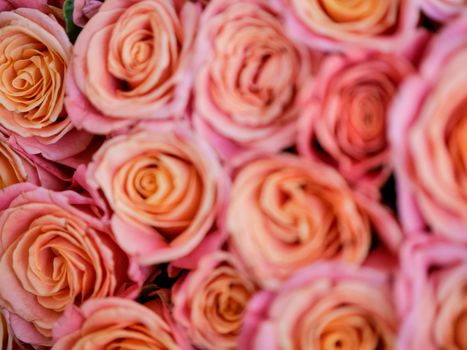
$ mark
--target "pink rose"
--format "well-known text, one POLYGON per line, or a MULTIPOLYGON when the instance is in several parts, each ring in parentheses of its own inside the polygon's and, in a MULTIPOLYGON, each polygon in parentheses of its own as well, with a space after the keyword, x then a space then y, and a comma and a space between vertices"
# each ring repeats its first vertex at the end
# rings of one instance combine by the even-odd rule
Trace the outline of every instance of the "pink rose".
POLYGON ((452 239, 467 241, 467 164, 465 156, 465 141, 467 133, 467 116, 465 112, 467 104, 467 70, 467 17, 463 17, 444 29, 432 42, 428 49, 419 74, 409 77, 401 87, 391 111, 390 140, 393 151, 399 189, 398 195, 400 219, 407 232, 422 230, 427 225, 437 233, 452 239))
POLYGON ((467 349, 467 246, 451 242, 438 237, 423 235, 414 235, 403 247, 401 253, 401 271, 399 275, 397 293, 397 302, 403 321, 398 341, 398 350, 410 350, 414 349, 433 350, 441 349, 458 350, 467 349))
POLYGON ((387 179, 392 171, 391 154, 387 139, 387 123, 389 106, 400 84, 407 74, 414 72, 412 66, 404 57, 386 54, 360 52, 351 56, 331 56, 322 64, 316 83, 306 95, 306 106, 302 113, 299 125, 298 147, 302 155, 334 166, 351 184, 378 189, 387 179))
POLYGON ((353 46, 370 47, 378 50, 391 51, 403 45, 413 36, 419 17, 417 0, 346 1, 326 0, 273 0, 285 15, 287 27, 292 36, 312 47, 324 50, 347 49, 353 46))
POLYGON ((245 319, 245 325, 240 336, 239 349, 260 350, 333 349, 391 350, 395 348, 397 328, 397 317, 391 295, 391 288, 389 276, 373 269, 358 269, 334 263, 320 263, 304 269, 283 285, 277 293, 261 292, 250 301, 245 319))
POLYGON ((0 207, 3 211, 0 216, 0 305, 8 310, 12 328, 16 336, 24 342, 40 345, 51 345, 51 334, 53 325, 62 314, 66 307, 73 304, 80 305, 87 299, 100 298, 115 295, 135 296, 145 277, 142 271, 138 269, 118 247, 113 239, 107 226, 97 214, 98 210, 93 200, 70 191, 54 192, 26 183, 11 186, 3 190, 0 195, 0 207))
POLYGON ((257 289, 237 260, 230 254, 218 251, 202 259, 197 269, 190 272, 174 286, 173 300, 174 304, 174 317, 178 324, 184 327, 193 344, 202 349, 224 350, 237 349, 238 336, 243 322, 244 312, 250 298, 257 289))
POLYGON ((44 159, 39 155, 31 155, 26 152, 12 140, 8 140, 0 136, 0 190, 13 184, 23 182, 30 182, 51 189, 64 189, 66 182, 72 177, 56 166, 44 159))
POLYGON ((19 143, 24 144, 37 149, 39 153, 46 153, 49 159, 58 160, 70 157, 86 149, 91 140, 91 135, 75 130, 72 125, 63 108, 64 90, 63 82, 71 52, 71 44, 63 28, 55 19, 35 9, 27 9, 23 8, 15 11, 0 12, 0 77, 2 81, 0 88, 0 122, 3 128, 10 134, 16 135, 19 143))
POLYGON ((263 0, 243 0, 234 2, 227 0, 217 0, 211 2, 203 14, 197 42, 197 59, 199 67, 196 79, 194 121, 195 128, 206 137, 224 159, 228 159, 244 151, 259 149, 274 151, 292 145, 294 141, 298 111, 297 97, 304 84, 311 79, 311 57, 303 46, 297 46, 287 37, 278 13, 273 10, 268 2, 263 0))
POLYGON ((192 350, 191 346, 182 336, 172 320, 166 303, 161 299, 156 299, 142 305, 130 300, 118 298, 109 298, 98 300, 89 300, 78 310, 70 309, 63 318, 58 321, 54 330, 57 341, 51 350, 82 350, 107 349, 156 349, 179 350, 192 350))
POLYGON ((74 47, 73 62, 66 79, 67 90, 66 107, 74 123, 78 126, 99 134, 104 134, 121 128, 130 126, 143 119, 164 119, 181 116, 184 112, 188 100, 191 83, 187 73, 191 63, 191 54, 200 7, 187 1, 178 12, 171 0, 107 0, 100 8, 97 14, 89 21, 80 34, 74 47))
POLYGON ((61 9, 63 5, 63 0, 0 0, 0 11, 7 11, 14 10, 20 8, 33 8, 45 13, 56 12, 51 10, 60 8, 61 9))
POLYGON ((241 258, 256 281, 266 287, 276 287, 300 268, 323 259, 337 259, 356 264, 362 264, 369 255, 371 244, 378 239, 392 251, 396 252, 401 241, 402 236, 397 224, 389 212, 377 202, 351 190, 338 172, 328 166, 308 161, 292 155, 276 155, 254 161, 248 164, 240 170, 235 179, 229 204, 227 224, 230 235, 233 251, 241 258))
POLYGON ((73 21, 77 26, 83 27, 87 23, 89 19, 95 15, 101 6, 104 1, 98 0, 74 0, 73 17, 73 21))
POLYGON ((0 349, 5 350, 20 350, 21 348, 16 341, 10 326, 7 321, 7 319, 3 314, 1 308, 0 311, 0 349))
POLYGON ((149 265, 172 261, 187 256, 198 248, 204 250, 203 242, 211 235, 218 235, 223 228, 222 220, 228 183, 214 151, 197 135, 192 133, 187 129, 157 124, 153 126, 146 126, 144 131, 116 137, 106 142, 96 154, 88 170, 88 180, 91 186, 102 191, 114 212, 112 219, 112 226, 118 242, 127 253, 137 256, 139 262, 144 265, 149 265))
POLYGON ((467 8, 467 2, 463 0, 420 0, 420 5, 424 13, 431 18, 439 22, 447 22, 462 14, 466 12, 467 8))

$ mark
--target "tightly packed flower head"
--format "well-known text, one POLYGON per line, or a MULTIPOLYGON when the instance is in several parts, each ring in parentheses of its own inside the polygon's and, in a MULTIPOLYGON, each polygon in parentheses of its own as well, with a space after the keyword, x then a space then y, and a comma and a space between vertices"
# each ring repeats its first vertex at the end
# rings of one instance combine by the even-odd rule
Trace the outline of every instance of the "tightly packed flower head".
POLYGON ((193 349, 174 324, 172 320, 165 300, 159 297, 143 305, 131 300, 116 298, 109 298, 102 300, 91 300, 82 305, 80 310, 70 309, 57 324, 54 330, 55 335, 60 338, 51 350, 96 350, 104 348, 110 349, 187 350, 193 349))
POLYGON ((198 21, 199 7, 188 1, 178 10, 171 0, 107 0, 84 28, 80 34, 74 48, 72 65, 67 76, 67 88, 66 107, 75 125, 82 127, 94 133, 101 134, 134 124, 140 119, 155 119, 179 117, 183 114, 188 98, 190 83, 187 72, 191 61, 191 52, 198 21))
POLYGON ((401 252, 401 271, 398 282, 397 304, 403 321, 398 342, 398 350, 422 349, 432 350, 441 349, 461 350, 467 347, 467 246, 457 244, 438 237, 432 237, 422 234, 416 234, 406 242, 401 252))
POLYGON ((349 49, 350 45, 368 47, 385 51, 390 51, 400 48, 414 33, 419 16, 418 0, 383 0, 377 1, 355 0, 344 1, 336 0, 273 0, 287 16, 287 25, 290 32, 298 39, 315 48, 335 50, 336 49, 349 49))
POLYGON ((97 153, 88 170, 88 179, 91 186, 102 190, 114 212, 112 219, 112 226, 116 236, 122 247, 130 254, 136 255, 141 263, 146 265, 172 261, 187 255, 202 244, 203 240, 217 228, 223 229, 216 221, 221 220, 228 182, 213 150, 201 138, 184 127, 155 125, 146 127, 144 131, 139 131, 126 135, 116 137, 105 143, 97 153))
POLYGON ((44 151, 54 160, 72 156, 84 150, 91 140, 91 136, 75 130, 66 114, 63 105, 65 91, 64 80, 71 53, 71 44, 64 30, 56 20, 35 9, 22 8, 17 10, 0 13, 0 76, 2 83, 0 87, 0 123, 7 133, 17 135, 20 142, 23 141, 29 145, 44 151))
POLYGON ((397 317, 390 291, 389 276, 374 269, 357 269, 334 263, 321 263, 304 269, 287 282, 275 293, 264 291, 255 296, 249 306, 239 345, 240 349, 263 350, 337 349, 350 350, 358 349, 373 350, 394 350, 397 331, 397 317))
POLYGON ((118 295, 134 296, 145 277, 143 273, 118 247, 106 226, 95 213, 97 209, 93 200, 70 191, 60 192, 49 191, 31 184, 23 183, 8 187, 0 194, 1 212, 0 218, 0 305, 9 311, 12 328, 18 338, 24 342, 40 345, 51 345, 52 327, 68 306, 74 304, 78 305, 89 299, 118 295))
POLYGON ((396 250, 402 238, 397 225, 385 208, 363 196, 352 192, 340 174, 330 167, 301 159, 291 155, 277 155, 256 160, 244 166, 235 179, 229 205, 227 223, 234 251, 246 264, 250 273, 263 286, 277 286, 280 281, 285 279, 302 267, 323 259, 338 259, 355 264, 361 264, 368 255, 373 238, 372 233, 373 226, 378 231, 380 239, 392 249, 396 250))
POLYGON ((465 184, 467 179, 466 139, 467 131, 467 72, 465 68, 467 64, 467 17, 463 17, 449 26, 432 41, 418 74, 408 78, 401 88, 392 109, 391 120, 391 140, 394 151, 394 161, 398 171, 399 181, 398 199, 401 207, 400 217, 407 231, 422 230, 427 224, 437 233, 453 239, 467 241, 467 188, 465 184))
POLYGON ((284 30, 279 14, 273 10, 268 2, 263 0, 244 0, 240 1, 216 0, 211 2, 203 14, 196 47, 196 58, 200 66, 196 73, 194 122, 197 130, 208 138, 222 156, 227 159, 242 152, 254 149, 278 150, 291 145, 294 140, 298 112, 297 97, 304 84, 311 79, 311 55, 301 46, 295 45, 288 37, 284 30))
POLYGON ((238 336, 243 323, 244 312, 250 298, 257 289, 238 260, 233 256, 224 252, 216 252, 202 259, 196 270, 192 271, 174 287, 174 317, 177 322, 184 327, 189 337, 195 345, 203 349, 222 350, 237 349, 238 336))
POLYGON ((300 121, 298 143, 300 153, 307 157, 324 162, 336 168, 351 183, 366 187, 373 186, 377 188, 385 182, 392 171, 391 162, 391 154, 387 140, 387 128, 388 110, 400 84, 407 75, 413 72, 413 68, 406 58, 400 56, 363 51, 349 56, 331 56, 322 64, 315 84, 308 93, 300 121))

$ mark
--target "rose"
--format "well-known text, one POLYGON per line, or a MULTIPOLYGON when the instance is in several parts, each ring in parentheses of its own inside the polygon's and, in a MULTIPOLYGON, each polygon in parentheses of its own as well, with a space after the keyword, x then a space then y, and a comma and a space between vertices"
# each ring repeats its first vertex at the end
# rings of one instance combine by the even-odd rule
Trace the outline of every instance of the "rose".
POLYGON ((222 216, 228 182, 212 149, 197 135, 190 132, 187 128, 160 124, 153 126, 147 125, 144 130, 116 137, 106 142, 96 154, 88 170, 88 180, 91 186, 102 191, 113 210, 112 225, 117 239, 124 250, 128 253, 137 256, 141 264, 148 265, 172 261, 186 256, 194 251, 197 247, 203 250, 203 240, 217 229, 222 230, 222 216))
POLYGON ((416 234, 404 244, 401 253, 401 271, 398 279, 397 298, 396 298, 403 322, 398 341, 398 350, 421 349, 431 350, 440 349, 461 350, 467 347, 467 335, 466 331, 467 319, 467 246, 449 241, 438 237, 416 234))
POLYGON ((420 5, 425 14, 431 18, 437 21, 442 22, 447 22, 451 20, 465 12, 467 8, 467 4, 464 0, 459 1, 453 0, 420 0, 420 5))
POLYGON ((243 268, 235 258, 229 254, 218 251, 202 259, 197 269, 190 272, 173 287, 174 319, 184 327, 193 344, 203 349, 237 349, 237 340, 243 320, 244 312, 248 301, 257 288, 248 278, 243 268))
POLYGON ((88 299, 117 295, 134 296, 144 279, 144 273, 135 266, 113 241, 107 226, 96 213, 98 209, 93 200, 70 191, 62 192, 54 192, 23 182, 4 189, 0 196, 1 209, 0 224, 0 305, 9 311, 12 328, 16 336, 22 341, 38 345, 51 345, 51 333, 52 327, 68 305, 74 304, 78 305, 88 299))
POLYGON ((0 343, 1 347, 0 348, 3 350, 16 350, 21 349, 16 342, 12 333, 11 328, 7 322, 7 318, 3 315, 2 310, 0 310, 0 343))
POLYGON ((35 9, 22 9, 0 13, 0 77, 2 81, 0 88, 0 120, 2 127, 6 129, 9 134, 17 135, 18 142, 27 144, 47 153, 52 160, 58 160, 72 156, 84 150, 91 140, 91 136, 73 129, 72 125, 63 108, 64 88, 63 80, 71 51, 71 45, 64 30, 56 20, 35 9))
POLYGON ((373 269, 358 269, 334 263, 320 263, 304 269, 284 284, 278 292, 262 292, 255 296, 250 303, 245 318, 245 325, 240 336, 239 349, 261 349, 282 350, 315 349, 340 349, 385 350, 394 349, 395 338, 397 330, 397 318, 391 296, 391 288, 388 275, 373 269))
POLYGON ((100 8, 98 12, 83 29, 78 38, 74 47, 73 62, 67 76, 67 95, 65 103, 71 118, 78 127, 82 127, 94 133, 103 134, 131 125, 142 119, 156 119, 178 117, 185 111, 191 83, 187 73, 191 60, 192 45, 196 29, 199 7, 187 1, 178 12, 171 0, 123 0, 108 0, 100 8))
POLYGON ((351 56, 330 56, 322 65, 314 86, 307 93, 305 107, 300 120, 298 142, 300 153, 305 156, 334 166, 350 183, 365 187, 381 187, 392 172, 390 149, 387 144, 386 129, 389 107, 399 85, 407 75, 413 72, 411 64, 403 57, 394 55, 365 52, 360 52, 351 56))
POLYGON ((298 39, 315 48, 327 50, 344 49, 357 45, 385 51, 391 51, 403 45, 412 35, 417 25, 419 14, 417 1, 405 0, 357 1, 324 0, 276 0, 287 19, 287 26, 291 34, 298 39))
POLYGON ((38 155, 30 155, 23 150, 11 139, 9 143, 4 137, 0 136, 0 190, 13 184, 23 182, 30 182, 51 189, 63 189, 67 180, 69 180, 69 176, 58 168, 38 155))
POLYGON ((311 77, 311 57, 303 47, 297 46, 287 37, 277 13, 271 7, 266 0, 245 0, 232 2, 227 0, 218 0, 210 3, 203 14, 200 30, 197 40, 197 59, 200 63, 196 80, 194 122, 198 131, 206 136, 224 158, 228 159, 244 151, 255 149, 277 150, 292 145, 296 129, 296 122, 298 110, 297 96, 303 86, 311 77))
POLYGON ((407 232, 423 229, 426 224, 437 233, 453 239, 467 241, 467 189, 465 185, 467 178, 465 151, 465 138, 467 134, 467 96, 465 88, 467 84, 467 73, 464 68, 467 63, 467 18, 461 18, 443 31, 433 40, 422 63, 419 74, 409 77, 401 87, 392 107, 392 111, 389 118, 391 122, 389 130, 399 188, 398 195, 400 218, 407 232), (455 36, 458 40, 452 40, 455 36))
POLYGON ((90 18, 94 16, 102 5, 102 0, 75 0, 73 4, 74 5, 73 10, 73 21, 77 26, 83 27, 87 23, 90 18))
POLYGON ((357 264, 363 263, 369 254, 372 240, 376 239, 371 233, 376 232, 379 239, 391 249, 396 252, 401 239, 401 234, 395 221, 386 209, 379 204, 356 192, 352 192, 338 172, 327 166, 290 155, 277 155, 259 159, 248 164, 240 170, 234 181, 228 211, 227 225, 231 240, 233 250, 246 265, 251 274, 262 286, 275 287, 300 268, 323 259, 338 259, 357 264))
POLYGON ((83 305, 79 311, 71 310, 58 322, 54 331, 54 335, 57 341, 51 349, 56 350, 88 350, 101 348, 114 349, 144 349, 191 350, 192 348, 187 341, 183 338, 171 319, 169 311, 164 301, 160 299, 153 300, 143 305, 130 300, 117 298, 108 298, 99 300, 90 300, 83 305))
POLYGON ((40 10, 42 12, 46 13, 50 12, 54 12, 60 8, 61 9, 63 5, 63 0, 0 0, 0 11, 7 11, 14 10, 20 8, 32 8, 40 10))

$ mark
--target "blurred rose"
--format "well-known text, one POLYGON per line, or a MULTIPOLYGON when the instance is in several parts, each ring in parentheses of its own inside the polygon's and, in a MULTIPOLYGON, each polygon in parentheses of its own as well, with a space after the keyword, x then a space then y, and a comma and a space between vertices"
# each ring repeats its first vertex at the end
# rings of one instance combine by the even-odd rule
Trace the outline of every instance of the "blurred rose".
POLYGON ((197 269, 191 272, 175 286, 173 298, 174 306, 174 317, 177 322, 184 327, 193 343, 200 348, 218 350, 237 349, 238 336, 243 322, 244 311, 250 298, 255 291, 255 285, 249 280, 245 271, 234 257, 226 253, 220 251, 207 256, 203 259, 197 269))
POLYGON ((113 241, 108 229, 97 215, 97 209, 93 200, 70 191, 62 192, 54 192, 26 183, 9 186, 0 195, 0 207, 3 211, 0 216, 0 304, 10 312, 11 325, 15 334, 20 340, 37 345, 51 345, 51 335, 52 327, 68 305, 74 304, 78 305, 88 299, 117 295, 135 296, 144 277, 140 270, 135 267, 113 241))
POLYGON ((351 1, 331 0, 274 0, 274 3, 279 3, 281 9, 286 16, 288 29, 293 36, 311 46, 326 50, 340 48, 347 48, 351 45, 364 46, 386 51, 391 51, 403 44, 411 37, 417 25, 419 15, 417 1, 407 0, 351 1))
POLYGON ((45 13, 56 13, 55 9, 57 10, 62 8, 64 0, 0 0, 0 11, 8 11, 20 8, 33 8, 45 13))
POLYGON ((0 77, 2 81, 0 88, 0 120, 2 127, 6 129, 9 134, 13 133, 18 136, 18 142, 31 145, 48 154, 50 159, 57 160, 72 156, 84 150, 88 145, 91 139, 90 135, 74 130, 63 108, 64 90, 63 80, 71 52, 71 45, 64 30, 57 21, 35 9, 23 9, 0 13, 0 77))
POLYGON ((171 319, 170 313, 165 302, 161 299, 154 300, 142 305, 130 300, 117 298, 108 298, 99 300, 91 300, 82 305, 81 310, 70 310, 58 322, 54 330, 54 335, 57 341, 51 350, 86 350, 109 349, 144 349, 191 350, 192 348, 187 341, 183 338, 171 319))
POLYGON ((39 155, 32 155, 27 153, 12 140, 8 140, 0 136, 0 190, 13 184, 23 182, 28 182, 51 189, 64 189, 71 176, 43 158, 39 155))
POLYGON ((210 3, 202 17, 200 31, 197 41, 197 59, 200 65, 196 80, 194 122, 198 131, 205 135, 223 157, 228 159, 242 151, 253 149, 277 150, 291 145, 294 141, 298 108, 297 103, 297 96, 305 82, 311 79, 311 57, 303 47, 295 46, 285 33, 277 12, 273 11, 267 1, 259 0, 243 0, 239 1, 217 0, 210 3))
POLYGON ((89 183, 96 189, 101 189, 115 213, 112 218, 112 226, 118 241, 123 249, 128 253, 137 256, 141 264, 148 265, 171 261, 185 256, 194 251, 198 246, 203 250, 203 241, 216 227, 217 220, 221 220, 228 181, 212 149, 198 136, 183 128, 175 129, 171 126, 164 127, 159 124, 152 128, 149 126, 143 131, 116 137, 106 142, 96 155, 88 170, 89 183))
POLYGON ((73 17, 73 22, 80 27, 84 27, 88 20, 96 14, 103 2, 104 1, 98 0, 74 0, 73 17))
POLYGON ((393 350, 395 344, 397 329, 397 319, 391 296, 391 289, 388 276, 376 270, 370 269, 358 270, 350 267, 332 263, 320 263, 304 269, 283 285, 277 293, 261 292, 252 299, 249 305, 245 319, 245 324, 240 337, 239 349, 260 350, 338 349, 343 350, 393 350))
POLYGON ((467 89, 467 16, 449 26, 432 41, 418 74, 408 78, 401 88, 392 108, 390 134, 399 188, 398 195, 400 218, 407 232, 423 229, 426 223, 436 232, 452 239, 467 241, 467 142, 467 89))
POLYGON ((191 53, 200 7, 186 1, 179 12, 170 0, 108 0, 100 8, 98 12, 88 23, 78 37, 74 49, 73 63, 66 80, 67 88, 66 107, 75 124, 94 133, 103 134, 131 125, 142 119, 156 119, 178 117, 184 112, 188 99, 191 82, 186 73, 191 63, 191 53))
POLYGON ((435 20, 441 22, 447 22, 467 11, 467 1, 463 0, 420 0, 422 9, 426 15, 435 20))
POLYGON ((359 53, 351 56, 332 56, 323 63, 315 84, 306 97, 306 106, 300 119, 298 144, 300 153, 310 158, 324 162, 336 168, 350 183, 367 187, 379 187, 384 184, 392 170, 390 150, 387 143, 387 111, 400 83, 414 69, 405 58, 399 56, 370 53, 359 53))
POLYGON ((380 204, 352 191, 338 172, 330 167, 308 161, 292 155, 279 155, 257 160, 245 166, 235 178, 229 205, 227 224, 233 245, 233 250, 247 266, 249 271, 262 286, 273 287, 302 267, 323 259, 338 259, 357 264, 361 264, 367 257, 373 240, 379 239, 391 249, 396 251, 401 239, 401 234, 392 216, 380 204), (378 237, 372 235, 373 230, 377 232, 378 237))
POLYGON ((422 235, 416 235, 403 245, 401 253, 401 271, 399 275, 397 299, 399 310, 404 321, 400 332, 398 350, 422 349, 427 350, 447 349, 452 350, 463 350, 467 348, 467 246, 451 242, 438 237, 422 235))

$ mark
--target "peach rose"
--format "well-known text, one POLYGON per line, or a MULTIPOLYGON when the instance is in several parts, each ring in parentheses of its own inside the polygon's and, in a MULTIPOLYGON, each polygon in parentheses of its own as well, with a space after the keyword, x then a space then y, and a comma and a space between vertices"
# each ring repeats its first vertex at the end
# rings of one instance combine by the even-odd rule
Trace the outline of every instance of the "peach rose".
POLYGON ((390 149, 387 140, 387 127, 388 110, 391 102, 405 76, 413 72, 413 66, 403 57, 394 55, 365 52, 360 52, 351 56, 330 56, 322 65, 316 83, 307 94, 306 101, 299 124, 298 146, 301 154, 309 158, 324 162, 335 167, 352 184, 364 187, 380 187, 388 178, 392 170, 390 149))
POLYGON ((112 226, 118 241, 123 249, 128 253, 136 256, 141 264, 148 265, 172 261, 192 253, 198 246, 202 247, 203 240, 217 229, 222 229, 221 221, 228 181, 212 149, 197 135, 190 132, 187 128, 156 124, 155 126, 148 126, 142 131, 116 137, 106 142, 96 154, 88 170, 88 181, 94 188, 102 190, 113 211, 112 226))
POLYGON ((98 300, 90 300, 83 305, 80 310, 69 310, 57 324, 54 330, 54 334, 58 340, 51 350, 82 350, 117 349, 192 350, 191 346, 182 336, 172 320, 166 304, 162 299, 153 300, 143 305, 130 300, 118 298, 109 298, 98 300))
POLYGON ((320 263, 304 269, 283 285, 277 293, 267 292, 260 293, 251 300, 245 319, 245 325, 240 336, 239 349, 260 350, 297 350, 301 349, 346 350, 391 350, 395 348, 397 329, 397 317, 391 295, 391 288, 389 276, 373 269, 358 269, 334 263, 320 263))
POLYGON ((420 5, 424 13, 431 18, 439 22, 447 22, 462 14, 466 12, 467 8, 467 1, 463 0, 420 0, 421 4, 420 5))
POLYGON ((107 0, 100 8, 98 12, 84 27, 75 44, 72 65, 67 76, 67 95, 65 103, 71 118, 76 125, 94 133, 103 134, 131 125, 143 119, 164 119, 182 116, 189 98, 190 81, 187 72, 191 63, 191 53, 200 10, 200 6, 186 1, 179 11, 170 0, 107 0))
POLYGON ((91 140, 91 135, 75 130, 72 125, 63 108, 64 90, 63 82, 71 52, 71 45, 64 30, 56 20, 38 10, 22 8, 14 11, 0 12, 0 76, 2 83, 0 87, 0 123, 9 133, 17 136, 20 143, 26 143, 50 155, 49 159, 58 160, 72 156, 84 150, 91 140))
POLYGON ((107 226, 96 214, 98 210, 93 200, 70 191, 54 192, 26 183, 9 186, 0 195, 0 207, 3 211, 0 216, 0 305, 9 311, 12 329, 17 337, 24 342, 40 345, 51 345, 51 334, 53 325, 62 314, 66 307, 73 304, 80 305, 87 299, 100 298, 115 295, 135 296, 145 277, 143 272, 137 268, 119 248, 113 240, 107 226))
POLYGON ((268 2, 263 0, 243 0, 234 2, 227 0, 217 0, 211 2, 203 14, 200 30, 197 40, 196 53, 199 67, 196 79, 194 121, 195 128, 206 137, 215 148, 224 158, 229 159, 241 152, 253 149, 279 150, 293 144, 296 131, 296 121, 298 114, 297 96, 305 82, 311 79, 311 58, 303 46, 297 46, 287 37, 278 13, 273 10, 268 2))
POLYGON ((243 322, 244 311, 250 298, 256 290, 255 285, 248 278, 243 268, 235 258, 227 253, 218 251, 202 259, 197 269, 191 272, 174 286, 173 300, 174 304, 174 317, 177 322, 184 327, 194 345, 203 349, 224 350, 237 349, 238 336, 243 322))
POLYGON ((381 0, 377 1, 355 0, 350 1, 332 0, 273 0, 286 15, 288 29, 291 35, 313 47, 326 50, 345 49, 356 45, 386 51, 391 51, 405 44, 405 40, 410 38, 414 33, 419 17, 418 0, 381 0))
POLYGON ((390 117, 390 134, 399 188, 398 195, 400 218, 407 232, 421 230, 428 226, 434 231, 451 239, 467 241, 467 161, 466 157, 467 117, 467 38, 467 16, 449 25, 431 42, 421 66, 419 74, 409 77, 402 86, 395 100, 390 117))
POLYGON ((351 190, 339 173, 330 167, 291 155, 278 155, 263 158, 250 163, 240 170, 234 181, 228 212, 227 225, 234 251, 246 265, 252 276, 262 285, 268 287, 277 287, 284 280, 300 268, 322 259, 338 259, 357 264, 363 263, 369 254, 372 241, 379 239, 390 249, 396 252, 402 238, 401 233, 393 217, 379 204, 351 190))
POLYGON ((467 348, 467 246, 432 236, 415 234, 404 245, 401 251, 401 271, 399 275, 397 293, 397 303, 403 321, 398 341, 398 350, 411 350, 415 349, 432 350, 462 350, 467 348))

